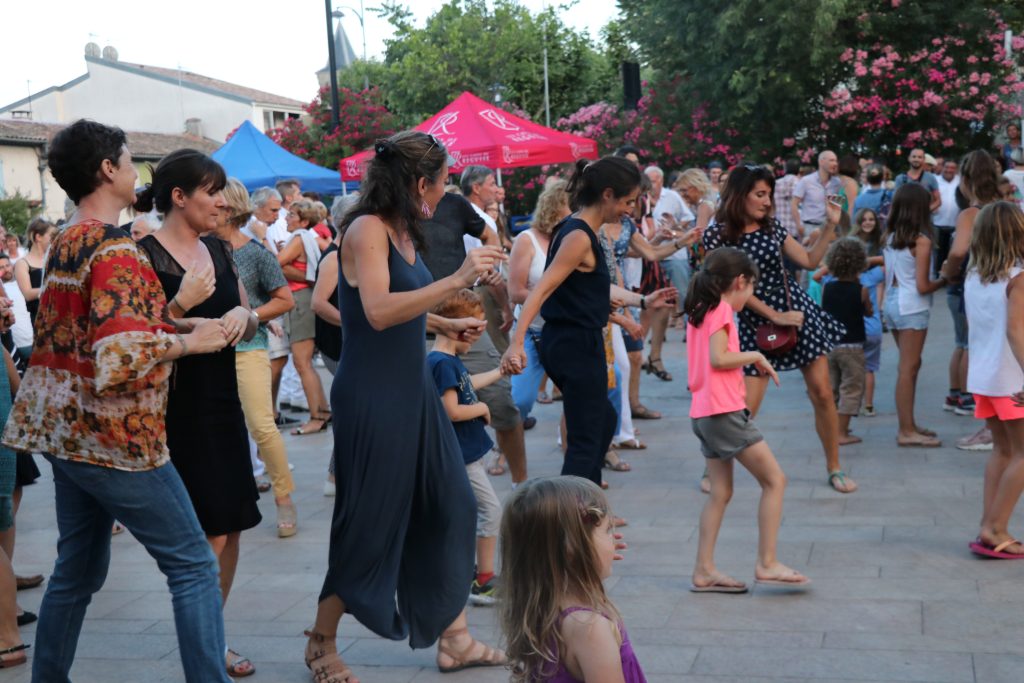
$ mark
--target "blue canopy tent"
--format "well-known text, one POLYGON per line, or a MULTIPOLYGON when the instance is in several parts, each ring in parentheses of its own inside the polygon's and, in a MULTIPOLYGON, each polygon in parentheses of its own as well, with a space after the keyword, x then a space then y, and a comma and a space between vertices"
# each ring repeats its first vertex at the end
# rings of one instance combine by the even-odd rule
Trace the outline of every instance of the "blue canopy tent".
MULTIPOLYGON (((296 178, 301 184, 301 189, 331 195, 343 194, 342 182, 338 171, 321 167, 292 154, 274 142, 247 120, 237 130, 230 140, 211 156, 224 167, 229 176, 237 178, 251 192, 260 187, 274 185, 277 181, 288 178, 296 178)), ((358 190, 359 182, 348 182, 346 190, 350 192, 358 190)))

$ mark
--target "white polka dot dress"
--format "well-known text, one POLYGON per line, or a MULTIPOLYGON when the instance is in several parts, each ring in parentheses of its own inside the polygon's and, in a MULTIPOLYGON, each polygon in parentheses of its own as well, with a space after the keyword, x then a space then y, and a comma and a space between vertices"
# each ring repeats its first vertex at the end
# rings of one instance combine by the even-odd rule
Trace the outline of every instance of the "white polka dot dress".
MULTIPOLYGON (((787 236, 787 232, 774 218, 769 226, 743 235, 737 244, 727 244, 722 233, 722 227, 716 223, 711 224, 704 233, 703 242, 707 253, 721 246, 734 246, 745 251, 758 266, 760 274, 753 294, 770 307, 778 311, 796 310, 804 312, 804 323, 798 334, 798 343, 790 352, 782 356, 768 356, 768 360, 777 371, 793 370, 805 367, 819 357, 828 354, 845 334, 845 327, 817 305, 782 266, 782 246, 787 236), (787 305, 786 294, 782 279, 784 273, 788 279, 792 309, 787 305)), ((748 309, 740 312, 739 336, 742 352, 756 351, 756 328, 769 321, 748 309)), ((745 366, 744 375, 755 376, 759 374, 753 366, 745 366)))

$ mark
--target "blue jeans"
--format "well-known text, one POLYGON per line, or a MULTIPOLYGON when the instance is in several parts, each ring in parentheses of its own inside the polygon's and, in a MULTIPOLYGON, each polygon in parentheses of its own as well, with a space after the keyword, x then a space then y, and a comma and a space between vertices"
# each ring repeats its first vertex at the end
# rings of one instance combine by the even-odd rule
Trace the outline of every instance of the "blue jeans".
POLYGON ((109 566, 112 522, 116 518, 141 542, 165 575, 171 592, 180 652, 185 678, 189 683, 230 682, 225 670, 225 641, 217 562, 198 522, 188 494, 175 468, 170 463, 149 471, 129 472, 45 456, 53 468, 58 529, 58 557, 40 607, 34 652, 32 678, 34 683, 69 683, 69 676, 85 614, 93 594, 103 586, 109 566))
POLYGON ((686 295, 691 274, 688 259, 667 259, 660 262, 664 273, 670 279, 671 283, 678 291, 677 302, 678 300, 677 310, 682 310, 682 303, 686 295))
POLYGON ((524 348, 527 358, 527 364, 522 373, 511 377, 511 388, 512 398, 524 420, 527 417, 534 406, 545 371, 541 363, 537 347, 541 334, 532 330, 527 331, 524 341, 524 348))

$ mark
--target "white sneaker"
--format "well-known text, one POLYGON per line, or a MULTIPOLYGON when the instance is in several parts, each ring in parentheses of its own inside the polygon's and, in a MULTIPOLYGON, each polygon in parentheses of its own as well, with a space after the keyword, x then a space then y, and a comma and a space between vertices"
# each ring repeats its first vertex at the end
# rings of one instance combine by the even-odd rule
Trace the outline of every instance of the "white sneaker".
POLYGON ((973 435, 961 439, 957 441, 956 446, 958 449, 968 451, 989 451, 993 449, 993 443, 991 433, 987 427, 983 427, 973 435))
POLYGON ((323 495, 326 497, 334 497, 336 494, 336 484, 328 480, 324 480, 323 495))

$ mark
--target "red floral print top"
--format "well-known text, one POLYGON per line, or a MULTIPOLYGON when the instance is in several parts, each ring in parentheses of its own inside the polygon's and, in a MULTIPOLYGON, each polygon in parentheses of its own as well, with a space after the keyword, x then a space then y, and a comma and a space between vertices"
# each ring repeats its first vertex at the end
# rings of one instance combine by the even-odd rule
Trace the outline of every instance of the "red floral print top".
POLYGON ((63 459, 129 471, 153 469, 168 462, 165 417, 171 363, 159 362, 173 344, 173 327, 167 322, 165 293, 147 257, 121 228, 89 220, 68 227, 52 241, 45 269, 30 366, 22 381, 1 440, 14 450, 47 453, 63 459))

